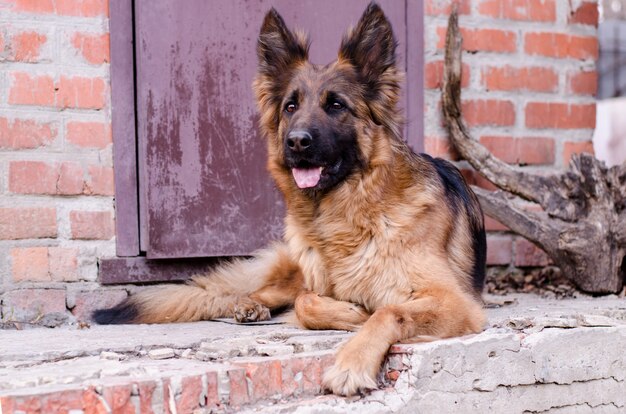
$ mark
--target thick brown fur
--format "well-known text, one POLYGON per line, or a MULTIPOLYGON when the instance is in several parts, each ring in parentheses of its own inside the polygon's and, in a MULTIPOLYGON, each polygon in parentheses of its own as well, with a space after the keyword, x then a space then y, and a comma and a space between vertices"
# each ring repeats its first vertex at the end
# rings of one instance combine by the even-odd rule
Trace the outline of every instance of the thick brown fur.
POLYGON ((359 330, 338 352, 334 366, 324 374, 324 385, 334 393, 347 395, 376 386, 375 377, 391 344, 413 338, 431 340, 481 332, 485 321, 479 292, 484 274, 484 233, 482 213, 475 197, 455 168, 444 161, 412 153, 400 137, 401 125, 397 107, 401 75, 395 65, 395 42, 390 25, 379 6, 371 3, 356 27, 344 37, 337 61, 325 66, 314 66, 307 61, 308 43, 303 36, 289 31, 276 11, 270 11, 264 21, 259 41, 259 71, 254 86, 261 114, 261 127, 268 141, 268 169, 286 199, 287 211, 284 241, 256 255, 253 260, 241 260, 203 276, 194 277, 190 284, 156 288, 130 297, 125 303, 96 315, 103 323, 152 323, 199 320, 231 316, 241 321, 269 318, 269 310, 294 305, 297 321, 305 328, 359 330), (292 170, 304 163, 329 171, 314 188, 298 188, 292 170), (294 128, 305 129, 314 135, 312 150, 286 147, 287 140, 294 128))

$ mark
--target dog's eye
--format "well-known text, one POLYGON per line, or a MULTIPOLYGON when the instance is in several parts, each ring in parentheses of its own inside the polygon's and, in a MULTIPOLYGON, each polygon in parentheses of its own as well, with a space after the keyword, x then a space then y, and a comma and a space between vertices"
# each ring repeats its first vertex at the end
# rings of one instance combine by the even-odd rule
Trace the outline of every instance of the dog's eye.
POLYGON ((291 113, 295 112, 297 108, 296 104, 292 103, 289 103, 285 105, 285 109, 284 110, 289 113, 291 113))
POLYGON ((333 101, 330 106, 333 110, 340 110, 344 108, 345 107, 342 103, 337 101, 333 101))

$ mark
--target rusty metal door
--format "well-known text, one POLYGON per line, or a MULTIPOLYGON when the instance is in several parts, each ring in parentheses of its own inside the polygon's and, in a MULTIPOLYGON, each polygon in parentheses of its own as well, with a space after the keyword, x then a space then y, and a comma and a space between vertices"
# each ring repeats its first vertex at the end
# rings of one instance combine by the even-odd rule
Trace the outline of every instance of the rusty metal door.
MULTIPOLYGON (((334 59, 343 33, 358 20, 369 0, 344 1, 330 0, 211 0, 152 0, 135 2, 136 69, 138 142, 140 245, 149 258, 167 258, 246 255, 273 239, 281 238, 283 209, 280 197, 266 171, 265 143, 257 131, 257 114, 251 86, 256 66, 256 40, 264 14, 274 5, 290 27, 299 27, 311 34, 311 60, 315 63, 327 63, 334 59)), ((406 69, 407 7, 411 0, 379 1, 392 23, 399 42, 399 64, 406 69)))

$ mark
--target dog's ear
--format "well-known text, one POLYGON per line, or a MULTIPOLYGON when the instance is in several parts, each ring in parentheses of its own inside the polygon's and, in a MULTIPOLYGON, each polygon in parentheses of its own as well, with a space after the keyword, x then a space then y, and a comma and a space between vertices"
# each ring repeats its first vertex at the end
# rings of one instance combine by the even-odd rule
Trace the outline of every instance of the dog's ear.
POLYGON ((308 59, 309 42, 304 35, 298 32, 292 32, 287 28, 283 19, 273 7, 265 16, 261 29, 257 45, 258 69, 253 85, 261 115, 261 127, 265 134, 270 134, 278 129, 280 106, 284 92, 293 74, 293 68, 308 59))
POLYGON ((395 71, 395 52, 397 43, 394 37, 391 25, 379 5, 372 1, 364 12, 357 25, 344 36, 339 52, 339 59, 348 61, 356 67, 362 77, 363 81, 371 87, 376 87, 382 76, 389 70, 395 71))
POLYGON ((308 56, 309 43, 303 34, 291 32, 286 26, 284 21, 278 12, 273 7, 265 16, 261 29, 257 45, 257 51, 259 63, 259 73, 265 74, 271 76, 279 76, 295 64, 306 61, 308 56))
POLYGON ((400 84, 402 76, 396 65, 396 59, 395 52, 397 43, 394 37, 391 25, 380 7, 372 1, 364 12, 357 25, 344 36, 338 53, 339 62, 346 62, 354 67, 361 82, 365 87, 365 93, 372 118, 377 124, 382 124, 388 127, 395 135, 399 136, 401 127, 401 117, 396 105, 400 97, 400 84))

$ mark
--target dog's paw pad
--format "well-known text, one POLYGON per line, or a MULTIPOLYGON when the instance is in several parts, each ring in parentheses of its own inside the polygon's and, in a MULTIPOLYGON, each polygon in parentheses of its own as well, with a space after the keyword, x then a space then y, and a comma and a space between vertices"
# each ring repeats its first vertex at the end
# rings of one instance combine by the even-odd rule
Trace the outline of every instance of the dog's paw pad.
POLYGON ((238 322, 242 323, 246 322, 250 322, 265 321, 271 319, 270 309, 256 302, 251 302, 249 303, 241 303, 236 305, 234 309, 234 319, 238 322))

